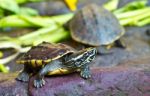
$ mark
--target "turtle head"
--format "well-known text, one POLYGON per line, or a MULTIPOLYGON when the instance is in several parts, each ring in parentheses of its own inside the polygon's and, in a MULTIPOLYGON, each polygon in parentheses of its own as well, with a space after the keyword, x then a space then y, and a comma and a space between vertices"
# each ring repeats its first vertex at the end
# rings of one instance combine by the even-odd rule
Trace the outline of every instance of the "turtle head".
POLYGON ((66 63, 67 67, 81 67, 81 66, 91 62, 95 57, 97 52, 97 49, 92 47, 88 48, 82 50, 70 55, 68 59, 67 58, 65 65, 66 63))

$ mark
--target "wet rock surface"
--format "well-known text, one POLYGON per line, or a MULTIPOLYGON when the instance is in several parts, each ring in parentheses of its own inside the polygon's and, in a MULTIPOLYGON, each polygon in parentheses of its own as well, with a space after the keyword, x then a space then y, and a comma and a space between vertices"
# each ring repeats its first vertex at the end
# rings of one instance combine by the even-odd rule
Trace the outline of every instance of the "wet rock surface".
POLYGON ((58 77, 46 78, 46 85, 42 88, 37 89, 32 86, 33 78, 31 79, 30 83, 29 92, 31 96, 149 96, 150 94, 150 80, 149 71, 139 71, 133 68, 117 67, 115 68, 95 69, 91 70, 93 74, 91 79, 87 80, 80 78, 78 74, 71 74, 66 76, 60 77, 58 77))
POLYGON ((17 73, 13 73, 7 74, 0 73, 0 96, 28 96, 28 90, 27 90, 28 88, 28 84, 26 83, 24 83, 16 81, 16 79, 15 79, 17 75, 17 73))
POLYGON ((0 79, 0 92, 1 96, 150 96, 150 65, 149 67, 150 61, 150 57, 145 59, 144 59, 137 61, 139 62, 131 61, 124 63, 125 66, 120 66, 108 68, 92 68, 92 78, 86 80, 81 78, 78 73, 74 73, 62 76, 57 76, 45 77, 46 83, 46 85, 41 88, 35 88, 33 85, 34 76, 31 78, 29 83, 20 82, 15 80, 17 73, 5 74, 0 74, 1 77, 4 77, 0 79), (143 64, 140 66, 133 66, 139 64, 143 64), (141 60, 145 60, 144 64, 141 60), (140 67, 142 66, 146 66, 144 67, 140 67))
POLYGON ((99 66, 103 67, 114 66, 122 64, 122 62, 123 62, 136 59, 137 60, 145 57, 150 56, 150 36, 147 35, 146 31, 149 30, 150 26, 146 26, 144 27, 126 27, 126 33, 122 38, 123 40, 126 45, 126 49, 125 49, 114 47, 109 50, 111 52, 110 54, 98 55, 92 66, 99 66))

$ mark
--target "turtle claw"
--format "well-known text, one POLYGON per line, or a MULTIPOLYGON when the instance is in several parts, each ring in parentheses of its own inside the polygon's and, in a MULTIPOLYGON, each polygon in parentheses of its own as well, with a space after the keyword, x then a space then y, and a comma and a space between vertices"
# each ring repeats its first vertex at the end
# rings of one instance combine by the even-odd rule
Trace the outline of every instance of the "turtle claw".
POLYGON ((82 77, 86 79, 91 78, 91 76, 90 72, 82 72, 80 73, 81 77, 82 77))
POLYGON ((35 79, 34 81, 34 85, 36 88, 40 88, 45 85, 45 80, 43 79, 35 79))
POLYGON ((29 80, 29 74, 27 72, 23 72, 19 74, 17 78, 17 80, 23 81, 24 82, 28 82, 29 80))

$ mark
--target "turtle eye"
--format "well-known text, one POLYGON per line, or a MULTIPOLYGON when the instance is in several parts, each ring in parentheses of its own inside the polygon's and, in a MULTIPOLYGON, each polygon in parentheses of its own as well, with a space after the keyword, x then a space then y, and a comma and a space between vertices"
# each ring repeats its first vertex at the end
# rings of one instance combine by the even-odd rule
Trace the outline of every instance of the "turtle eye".
POLYGON ((88 56, 90 54, 86 53, 83 55, 83 58, 88 56))

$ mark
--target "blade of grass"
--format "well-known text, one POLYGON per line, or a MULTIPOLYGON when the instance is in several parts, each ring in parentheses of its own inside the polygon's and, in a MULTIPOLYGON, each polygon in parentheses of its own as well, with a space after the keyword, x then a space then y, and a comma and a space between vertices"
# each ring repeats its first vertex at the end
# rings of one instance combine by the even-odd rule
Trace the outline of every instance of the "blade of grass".
POLYGON ((72 14, 67 14, 55 16, 49 17, 43 17, 37 16, 39 17, 20 15, 11 15, 7 17, 0 19, 0 26, 1 28, 8 27, 45 27, 52 26, 56 24, 59 26, 62 25, 72 18, 73 14, 71 13, 72 14))
MULTIPOLYGON (((47 42, 53 42, 54 43, 54 42, 57 42, 63 39, 66 39, 67 37, 69 37, 69 32, 65 30, 63 28, 59 28, 59 29, 54 30, 53 34, 51 34, 49 35, 49 34, 45 34, 46 35, 40 36, 43 37, 41 39, 38 39, 33 42, 33 45, 36 45, 44 41, 47 41, 47 42)), ((40 37, 39 38, 40 38, 40 37)))
POLYGON ((50 18, 40 17, 41 16, 35 17, 27 16, 23 15, 21 15, 18 17, 27 22, 28 22, 33 25, 39 27, 44 27, 55 26, 55 22, 50 18))
POLYGON ((43 34, 50 33, 54 30, 58 28, 57 26, 52 26, 50 27, 42 28, 38 30, 27 34, 19 37, 18 40, 24 41, 29 40, 31 39, 29 38, 35 38, 33 37, 39 36, 43 34))
POLYGON ((13 48, 17 50, 18 52, 21 48, 21 47, 15 43, 14 42, 2 41, 4 42, 0 42, 0 46, 1 44, 0 49, 10 48, 13 48))
POLYGON ((109 0, 109 2, 105 3, 103 7, 110 11, 116 10, 119 2, 119 0, 109 0))
POLYGON ((14 54, 5 58, 1 59, 0 60, 0 64, 6 64, 16 58, 19 54, 19 52, 18 52, 14 54))
POLYGON ((0 8, 2 8, 10 11, 15 13, 19 13, 19 9, 20 11, 18 4, 14 1, 16 0, 0 0, 0 8))
POLYGON ((73 13, 70 13, 66 14, 60 15, 49 17, 50 18, 55 22, 57 23, 55 24, 61 25, 65 24, 67 21, 71 19, 74 15, 73 13))
POLYGON ((38 11, 34 9, 26 7, 20 7, 20 10, 18 15, 21 15, 19 14, 24 15, 35 16, 39 15, 38 11))
POLYGON ((144 18, 149 17, 150 15, 149 11, 148 13, 135 16, 131 18, 123 19, 120 20, 120 24, 125 26, 126 25, 136 25, 137 23, 138 22, 144 18))
POLYGON ((126 12, 129 11, 138 9, 145 8, 148 1, 149 0, 136 0, 134 1, 130 3, 129 3, 121 8, 118 9, 114 11, 115 14, 120 13, 126 12))
POLYGON ((0 20, 4 15, 4 10, 0 8, 0 20))
MULTIPOLYGON (((18 4, 29 3, 29 2, 41 2, 41 1, 44 1, 44 0, 15 0, 18 4)), ((46 1, 46 0, 45 0, 46 1)))
POLYGON ((3 52, 1 50, 0 52, 0 58, 4 57, 3 56, 3 52))
POLYGON ((13 15, 0 19, 0 28, 7 27, 32 27, 35 25, 32 25, 32 24, 21 19, 16 15, 13 15))
POLYGON ((150 17, 147 18, 143 20, 141 20, 141 21, 136 23, 137 26, 143 26, 149 24, 150 24, 150 17))
POLYGON ((0 71, 4 73, 8 73, 10 71, 6 68, 8 67, 6 67, 2 64, 0 64, 0 71))
POLYGON ((131 18, 138 15, 145 14, 148 12, 150 12, 150 7, 146 7, 146 8, 139 9, 132 11, 125 12, 117 14, 114 13, 117 18, 120 19, 127 18, 131 18))

